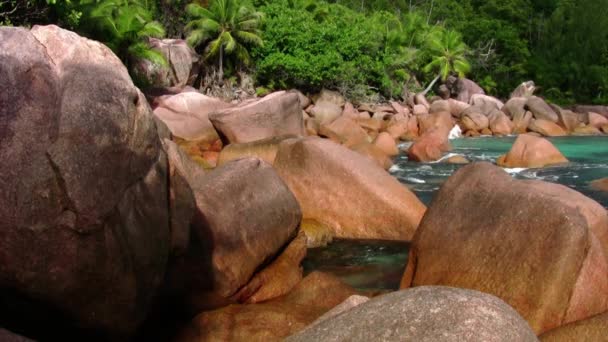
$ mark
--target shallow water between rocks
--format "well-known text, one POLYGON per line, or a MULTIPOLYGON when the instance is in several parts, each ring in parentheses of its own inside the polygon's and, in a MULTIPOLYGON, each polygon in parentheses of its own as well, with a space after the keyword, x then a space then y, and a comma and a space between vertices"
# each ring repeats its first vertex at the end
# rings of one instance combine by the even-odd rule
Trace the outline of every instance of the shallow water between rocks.
MULTIPOLYGON (((408 244, 403 242, 363 240, 336 240, 328 247, 310 249, 304 263, 305 273, 317 270, 334 274, 350 285, 361 290, 397 290, 404 269, 407 262, 408 244)), ((540 169, 504 169, 517 179, 536 179, 565 185, 576 190, 597 201, 608 209, 608 194, 590 188, 589 183, 594 180, 608 176, 608 136, 581 137, 572 136, 548 139, 570 160, 570 164, 540 169)), ((463 165, 454 165, 441 162, 421 163, 410 162, 404 153, 394 159, 394 165, 389 172, 402 183, 408 186, 427 206, 445 180, 463 165)), ((479 138, 462 138, 451 140, 453 148, 450 155, 457 154, 464 155, 469 161, 486 161, 494 163, 499 156, 507 153, 516 137, 481 137, 479 138)))

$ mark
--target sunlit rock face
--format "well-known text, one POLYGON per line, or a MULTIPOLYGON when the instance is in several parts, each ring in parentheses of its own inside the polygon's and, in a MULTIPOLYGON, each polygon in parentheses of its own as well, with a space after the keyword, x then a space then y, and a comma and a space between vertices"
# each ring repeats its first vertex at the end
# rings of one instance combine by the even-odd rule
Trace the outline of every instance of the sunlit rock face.
POLYGON ((473 163, 460 169, 445 182, 435 197, 413 239, 407 266, 401 285, 405 288, 427 285, 440 285, 474 289, 498 296, 518 311, 528 322, 535 332, 539 334, 567 323, 587 318, 608 310, 608 213, 599 203, 565 186, 534 180, 515 180, 500 168, 488 163, 473 163))

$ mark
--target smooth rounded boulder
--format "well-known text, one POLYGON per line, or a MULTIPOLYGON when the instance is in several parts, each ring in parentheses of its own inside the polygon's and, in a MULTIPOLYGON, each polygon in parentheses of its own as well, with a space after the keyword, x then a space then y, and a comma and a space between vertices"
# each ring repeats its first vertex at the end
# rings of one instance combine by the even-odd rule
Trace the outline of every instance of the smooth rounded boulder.
POLYGON ((532 119, 529 124, 528 127, 529 130, 540 134, 544 136, 550 137, 559 136, 564 136, 568 133, 561 127, 555 123, 547 120, 541 119, 532 119))
POLYGON ((234 143, 246 143, 287 134, 304 135, 304 124, 298 94, 291 92, 279 91, 266 96, 261 99, 245 102, 238 106, 217 111, 209 114, 209 119, 220 135, 225 144, 234 143))
POLYGON ((349 147, 366 142, 369 142, 369 137, 366 131, 358 125, 356 121, 349 117, 342 115, 330 123, 322 124, 319 129, 319 135, 324 136, 335 142, 349 147))
POLYGON ((185 40, 179 39, 167 39, 149 38, 148 44, 151 49, 161 53, 165 59, 167 65, 159 65, 147 59, 136 59, 132 65, 132 70, 134 77, 140 81, 140 83, 147 87, 183 87, 194 82, 196 74, 192 69, 198 69, 197 65, 199 58, 193 48, 189 46, 185 40))
POLYGON ((407 153, 408 159, 417 162, 432 162, 441 159, 444 153, 451 150, 451 146, 448 139, 449 132, 439 129, 434 129, 425 133, 414 141, 414 143, 408 148, 407 153))
POLYGON ((357 294, 355 290, 342 282, 334 276, 319 272, 313 272, 307 276, 286 296, 257 304, 240 304, 227 306, 218 310, 202 312, 193 319, 176 340, 180 342, 230 341, 279 341, 303 329, 319 317, 351 296, 357 294))
POLYGON ((440 285, 472 289, 492 294, 502 299, 518 311, 528 322, 534 331, 539 334, 568 323, 584 319, 608 310, 608 213, 600 204, 565 186, 534 180, 516 180, 500 168, 484 162, 471 164, 460 169, 445 182, 431 204, 415 235, 410 251, 407 267, 401 283, 401 288, 431 285, 440 285))
POLYGON ((281 143, 274 165, 277 171, 295 195, 302 209, 303 217, 307 219, 313 219, 332 228, 336 237, 370 239, 410 240, 425 210, 425 206, 420 201, 412 192, 372 161, 361 155, 331 141, 317 138, 290 139, 281 143))
POLYGON ((394 156, 400 153, 399 152, 395 140, 388 132, 382 132, 374 139, 373 144, 389 156, 394 156))
POLYGON ((287 139, 295 138, 298 136, 292 135, 283 135, 246 143, 231 144, 225 147, 220 153, 218 159, 218 167, 230 161, 247 157, 257 157, 272 165, 276 156, 280 142, 287 139))
POLYGON ((240 289, 247 284, 258 269, 277 254, 295 235, 302 217, 300 208, 294 196, 272 167, 271 165, 257 158, 250 157, 231 161, 207 173, 189 173, 185 167, 176 170, 187 182, 193 194, 196 206, 189 226, 191 230, 191 240, 187 249, 173 261, 168 275, 171 291, 195 308, 216 307, 215 303, 223 304, 240 289))
POLYGON ((302 280, 303 270, 301 263, 307 252, 307 236, 301 230, 297 237, 289 243, 289 244, 273 262, 259 272, 243 287, 234 295, 238 302, 252 304, 267 301, 287 294, 302 280))
POLYGON ((532 96, 527 98, 526 107, 533 115, 535 119, 539 119, 546 120, 550 122, 554 123, 558 122, 558 116, 555 112, 543 99, 536 96, 532 96))
POLYGON ((549 141, 546 139, 528 134, 523 134, 518 136, 510 150, 507 154, 502 156, 497 160, 497 164, 504 167, 515 168, 521 167, 528 168, 539 168, 551 165, 569 163, 568 159, 549 141))
POLYGON ((470 290, 436 286, 426 286, 403 291, 394 292, 374 298, 336 316, 325 320, 286 339, 287 342, 310 341, 396 341, 444 341, 448 342, 473 341, 527 341, 532 342, 538 340, 535 334, 517 312, 500 299, 488 294, 470 290))
POLYGON ((608 177, 607 177, 605 178, 604 178, 592 181, 590 185, 591 185, 592 188, 596 190, 608 192, 608 177))
POLYGON ((446 85, 450 91, 452 96, 457 100, 463 102, 468 103, 473 95, 477 94, 481 94, 486 95, 483 89, 473 81, 469 79, 451 76, 447 78, 446 85))
MULTIPOLYGON (((0 302, 5 314, 16 320, 24 319, 28 322, 42 322, 65 338, 80 329, 111 335, 131 334, 147 314, 153 297, 162 280, 169 250, 166 154, 162 151, 153 115, 143 95, 134 85, 121 61, 104 45, 55 26, 35 26, 31 29, 0 27, 0 157, 0 283, 0 302)), ((28 329, 41 334, 44 328, 30 323, 28 329)), ((47 331, 46 338, 54 333, 47 331)))
POLYGON ((209 145, 219 138, 219 135, 209 120, 208 115, 215 111, 231 107, 232 105, 219 99, 207 96, 197 92, 185 92, 174 95, 165 95, 156 100, 158 104, 154 111, 154 115, 165 123, 173 136, 204 145, 209 145))
POLYGON ((506 114, 499 110, 493 112, 488 116, 489 120, 489 127, 493 134, 496 135, 505 136, 511 134, 513 130, 513 124, 506 114))

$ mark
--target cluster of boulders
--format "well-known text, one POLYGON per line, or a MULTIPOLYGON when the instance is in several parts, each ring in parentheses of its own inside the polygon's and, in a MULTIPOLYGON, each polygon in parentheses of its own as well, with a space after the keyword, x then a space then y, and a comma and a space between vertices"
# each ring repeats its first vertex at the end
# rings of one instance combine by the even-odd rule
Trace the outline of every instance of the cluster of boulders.
MULTIPOLYGON (((599 204, 566 187, 541 182, 512 180, 502 169, 489 164, 471 164, 449 179, 428 211, 415 195, 386 171, 401 139, 416 139, 408 152, 412 160, 432 160, 449 148, 448 136, 455 123, 453 111, 461 102, 440 99, 429 105, 421 94, 410 99, 415 104, 359 105, 357 109, 336 92, 324 91, 310 98, 297 91, 283 91, 239 103, 227 103, 187 88, 152 99, 152 109, 118 58, 107 47, 54 26, 0 29, 0 202, 0 326, 43 340, 91 337, 113 340, 131 337, 154 310, 168 310, 161 302, 191 318, 176 338, 181 341, 250 340, 322 340, 535 340, 541 332, 553 340, 577 335, 599 336, 608 306, 608 215, 599 204), (314 272, 304 277, 301 264, 308 248, 329 242, 333 237, 414 241, 400 291, 370 299, 373 294, 359 292, 329 274, 314 272)), ((540 138, 523 134, 501 162, 517 166, 519 159, 546 166, 530 149, 552 149, 540 138)), ((469 108, 491 108, 495 131, 510 119, 493 99, 471 95, 469 108)), ((476 91, 469 80, 452 82, 456 90, 470 94, 476 91)), ((178 70, 169 85, 174 86, 189 72, 178 70)), ((0 328, 0 337, 20 338, 0 328)), ((147 325, 163 330, 163 321, 147 325)), ((550 163, 566 162, 553 154, 550 163)))

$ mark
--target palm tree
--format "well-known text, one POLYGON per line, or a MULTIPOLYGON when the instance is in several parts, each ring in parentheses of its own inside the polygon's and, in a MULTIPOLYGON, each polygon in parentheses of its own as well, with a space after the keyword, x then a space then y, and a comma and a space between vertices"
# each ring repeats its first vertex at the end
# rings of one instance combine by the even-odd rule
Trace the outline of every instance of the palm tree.
POLYGON ((433 86, 436 81, 440 78, 445 81, 450 74, 457 73, 459 77, 463 77, 469 72, 471 67, 465 56, 467 52, 467 46, 462 41, 461 35, 457 32, 452 30, 440 30, 435 33, 428 36, 427 41, 427 51, 432 60, 422 69, 426 72, 438 71, 438 75, 431 83, 425 92, 433 86))
POLYGON ((188 43, 195 47, 205 44, 205 52, 204 59, 218 58, 219 73, 218 77, 221 82, 223 78, 223 66, 225 55, 234 55, 245 65, 250 64, 251 58, 247 49, 248 46, 262 46, 262 41, 259 30, 263 13, 255 11, 253 7, 240 0, 211 0, 209 8, 205 8, 193 2, 187 6, 187 13, 194 18, 186 27, 190 32, 187 38, 188 43))
POLYGON ((82 0, 80 5, 87 17, 80 21, 89 29, 91 36, 101 41, 113 50, 128 68, 132 58, 143 58, 160 65, 166 65, 166 61, 160 52, 151 49, 147 43, 147 39, 151 37, 162 38, 165 32, 161 24, 153 20, 151 12, 147 9, 147 3, 139 0, 82 0))

